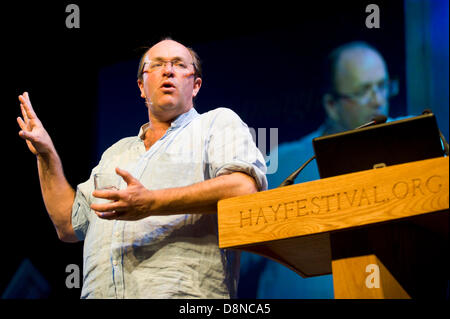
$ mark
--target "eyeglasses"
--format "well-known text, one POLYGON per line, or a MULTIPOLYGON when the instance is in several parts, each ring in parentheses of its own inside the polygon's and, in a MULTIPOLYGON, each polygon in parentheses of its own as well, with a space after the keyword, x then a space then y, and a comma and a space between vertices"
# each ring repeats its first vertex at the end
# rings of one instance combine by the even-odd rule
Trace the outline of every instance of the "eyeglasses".
POLYGON ((398 94, 398 80, 395 79, 391 80, 383 80, 376 83, 372 83, 365 85, 360 89, 353 93, 349 94, 344 94, 336 92, 333 92, 333 95, 337 98, 341 98, 353 100, 361 104, 366 104, 370 101, 372 97, 372 93, 376 93, 380 94, 386 98, 392 97, 398 94))
POLYGON ((188 71, 189 67, 189 65, 194 65, 194 63, 187 63, 183 61, 180 59, 176 59, 168 61, 162 60, 158 60, 147 62, 144 63, 143 68, 143 72, 153 72, 165 69, 168 64, 176 71, 179 72, 184 72, 188 71))

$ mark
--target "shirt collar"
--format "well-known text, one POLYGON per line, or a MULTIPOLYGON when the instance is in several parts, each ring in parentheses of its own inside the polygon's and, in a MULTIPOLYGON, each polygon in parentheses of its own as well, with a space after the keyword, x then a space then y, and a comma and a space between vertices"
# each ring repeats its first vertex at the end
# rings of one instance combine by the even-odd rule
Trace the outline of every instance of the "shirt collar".
POLYGON ((198 116, 198 112, 192 107, 189 111, 180 115, 171 123, 171 127, 174 128, 182 126, 188 123, 198 116))
MULTIPOLYGON (((176 118, 171 124, 171 128, 175 128, 183 126, 183 125, 188 123, 198 116, 199 115, 197 111, 192 107, 189 111, 179 115, 176 118)), ((145 137, 145 133, 149 127, 149 123, 147 121, 147 123, 141 126, 138 135, 141 140, 145 137)))

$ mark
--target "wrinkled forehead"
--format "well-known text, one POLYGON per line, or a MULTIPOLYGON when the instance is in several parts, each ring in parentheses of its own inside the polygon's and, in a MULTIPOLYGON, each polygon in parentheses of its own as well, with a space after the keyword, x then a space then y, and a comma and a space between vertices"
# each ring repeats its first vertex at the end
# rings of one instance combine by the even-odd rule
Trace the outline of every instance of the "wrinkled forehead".
POLYGON ((335 82, 336 88, 344 91, 348 91, 366 84, 375 83, 385 79, 389 76, 388 75, 385 63, 382 57, 376 52, 366 49, 360 49, 342 53, 337 64, 336 63, 335 82))
POLYGON ((193 61, 192 57, 189 51, 186 47, 179 43, 175 41, 171 40, 165 40, 158 43, 149 49, 144 59, 144 62, 157 59, 167 60, 180 59, 188 63, 192 63, 193 61))

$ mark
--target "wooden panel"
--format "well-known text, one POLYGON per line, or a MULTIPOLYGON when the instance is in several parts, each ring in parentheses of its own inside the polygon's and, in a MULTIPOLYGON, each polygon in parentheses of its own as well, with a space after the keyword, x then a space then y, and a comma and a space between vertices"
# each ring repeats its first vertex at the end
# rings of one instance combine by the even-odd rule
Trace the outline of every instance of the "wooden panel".
MULTIPOLYGON (((373 225, 356 229, 334 232, 330 234, 330 239, 332 255, 332 267, 335 298, 390 298, 437 299, 445 298, 448 287, 449 262, 448 253, 449 246, 448 233, 444 237, 418 222, 416 217, 386 223, 373 225)), ((448 211, 428 214, 433 221, 449 224, 448 211)))
POLYGON ((364 256, 360 256, 340 259, 332 261, 333 282, 335 299, 411 299, 408 294, 378 258, 374 255, 368 255, 364 256))
POLYGON ((448 157, 414 162, 328 178, 219 201, 218 206, 219 244, 220 248, 238 247, 266 243, 277 240, 317 234, 377 223, 448 209, 449 205, 449 190, 448 157))

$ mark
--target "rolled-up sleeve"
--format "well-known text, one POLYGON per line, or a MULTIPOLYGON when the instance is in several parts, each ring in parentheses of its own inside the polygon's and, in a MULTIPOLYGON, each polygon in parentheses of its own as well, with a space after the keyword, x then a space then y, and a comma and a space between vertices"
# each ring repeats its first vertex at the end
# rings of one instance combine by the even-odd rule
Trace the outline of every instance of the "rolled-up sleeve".
POLYGON ((86 235, 87 230, 89 225, 89 220, 88 216, 90 209, 89 205, 83 193, 81 192, 79 186, 77 189, 75 199, 72 208, 72 226, 76 235, 79 240, 84 240, 86 235))
POLYGON ((221 107, 212 122, 207 152, 210 176, 215 177, 236 172, 243 172, 253 177, 257 185, 259 191, 267 190, 267 179, 265 175, 267 169, 264 158, 254 142, 247 125, 232 110, 221 107))

